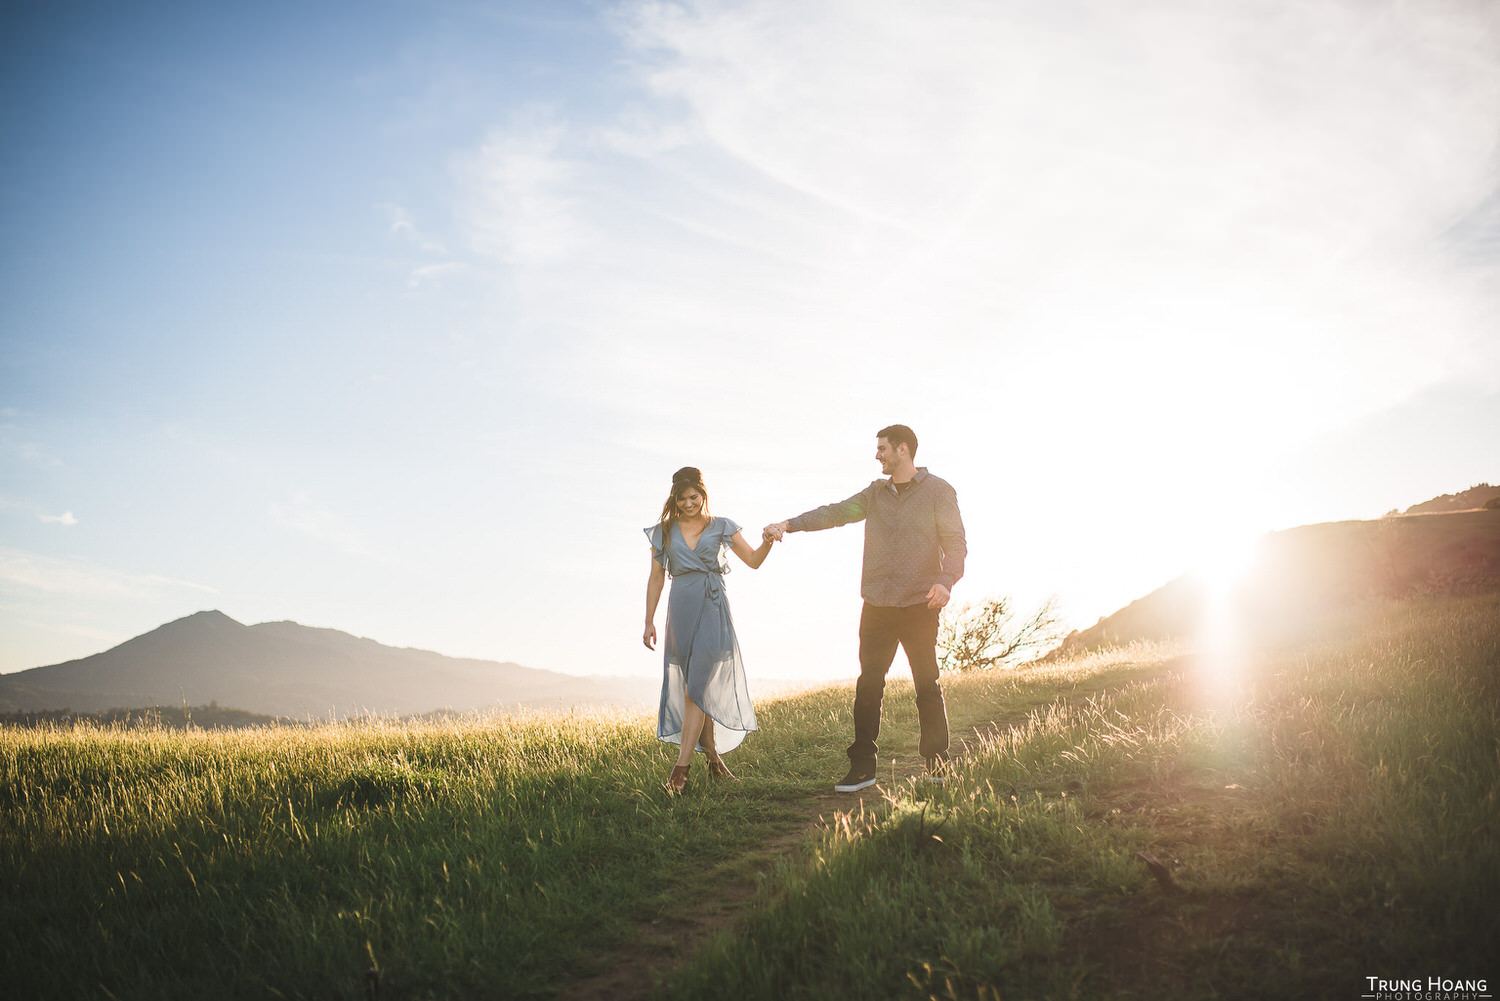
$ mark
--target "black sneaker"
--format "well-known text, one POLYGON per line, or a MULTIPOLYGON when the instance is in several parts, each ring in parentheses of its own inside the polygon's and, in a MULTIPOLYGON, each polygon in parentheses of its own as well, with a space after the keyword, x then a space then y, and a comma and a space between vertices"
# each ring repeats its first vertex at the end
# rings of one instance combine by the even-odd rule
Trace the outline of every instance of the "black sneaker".
POLYGON ((861 766, 857 765, 852 767, 846 776, 833 787, 836 792, 855 792, 877 784, 874 766, 861 766))

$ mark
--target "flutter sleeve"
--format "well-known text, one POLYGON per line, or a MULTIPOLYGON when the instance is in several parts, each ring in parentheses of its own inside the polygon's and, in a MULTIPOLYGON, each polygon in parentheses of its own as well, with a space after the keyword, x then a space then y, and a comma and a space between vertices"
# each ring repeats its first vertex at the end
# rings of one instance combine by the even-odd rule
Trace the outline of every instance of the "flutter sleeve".
POLYGON ((643 530, 651 546, 654 561, 666 568, 666 559, 663 544, 663 533, 662 526, 658 523, 643 530))
POLYGON ((734 535, 741 531, 741 526, 731 519, 721 516, 716 518, 716 528, 719 532, 718 539, 718 563, 721 573, 727 573, 731 570, 727 552, 732 548, 734 535))

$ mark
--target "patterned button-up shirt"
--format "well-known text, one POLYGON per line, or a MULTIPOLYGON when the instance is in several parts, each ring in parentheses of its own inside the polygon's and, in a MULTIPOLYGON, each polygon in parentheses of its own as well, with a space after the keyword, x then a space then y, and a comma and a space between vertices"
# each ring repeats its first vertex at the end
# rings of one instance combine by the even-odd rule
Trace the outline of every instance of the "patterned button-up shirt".
POLYGON ((964 529, 953 486, 919 466, 909 488, 899 492, 890 479, 877 480, 848 499, 811 510, 789 520, 789 531, 818 531, 862 520, 866 521, 861 590, 862 597, 873 606, 904 607, 925 603, 932 585, 939 584, 950 590, 963 574, 967 549, 964 529))

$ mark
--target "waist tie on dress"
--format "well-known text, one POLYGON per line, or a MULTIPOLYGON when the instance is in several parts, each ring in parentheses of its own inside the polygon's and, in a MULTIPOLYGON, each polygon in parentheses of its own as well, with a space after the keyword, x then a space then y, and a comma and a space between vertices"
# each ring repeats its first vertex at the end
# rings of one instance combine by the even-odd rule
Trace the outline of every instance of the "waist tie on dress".
POLYGON ((713 603, 718 604, 721 598, 723 589, 723 572, 720 568, 684 569, 674 576, 680 577, 692 574, 701 574, 707 576, 706 587, 706 592, 709 598, 713 603))

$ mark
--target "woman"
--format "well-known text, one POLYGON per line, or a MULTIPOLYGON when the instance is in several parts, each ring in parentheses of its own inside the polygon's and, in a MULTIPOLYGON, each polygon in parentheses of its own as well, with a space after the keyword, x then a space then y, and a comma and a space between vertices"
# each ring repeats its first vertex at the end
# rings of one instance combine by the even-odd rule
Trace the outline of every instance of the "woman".
POLYGON ((647 584, 644 646, 654 650, 657 637, 654 618, 668 573, 672 578, 663 646, 664 674, 658 725, 659 740, 680 745, 678 760, 665 785, 671 794, 684 790, 695 746, 704 750, 710 775, 735 780, 720 755, 737 747, 757 726, 722 578, 729 569, 724 549, 730 549, 751 568, 760 567, 773 543, 766 537, 758 549, 751 549, 733 520, 709 515, 707 491, 698 468, 685 467, 674 474, 671 490, 658 523, 644 530, 652 546, 652 565, 647 584))

